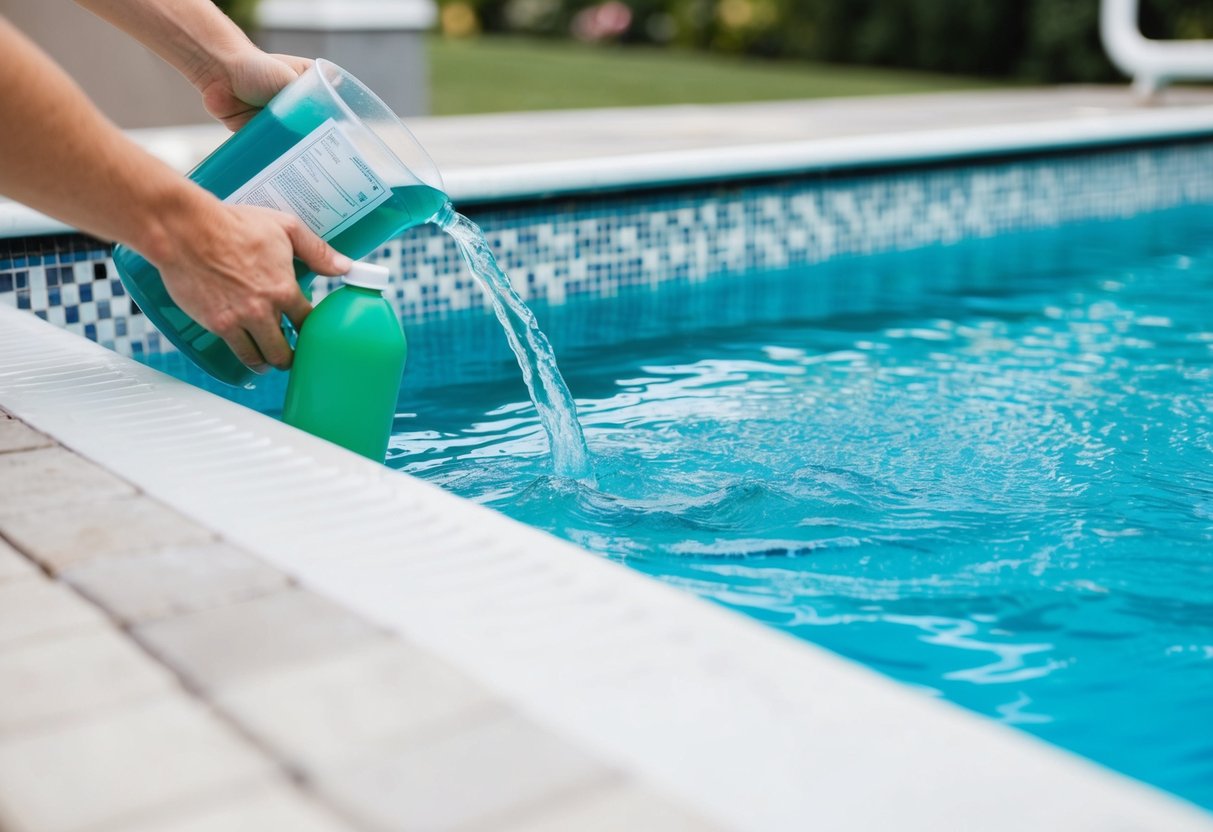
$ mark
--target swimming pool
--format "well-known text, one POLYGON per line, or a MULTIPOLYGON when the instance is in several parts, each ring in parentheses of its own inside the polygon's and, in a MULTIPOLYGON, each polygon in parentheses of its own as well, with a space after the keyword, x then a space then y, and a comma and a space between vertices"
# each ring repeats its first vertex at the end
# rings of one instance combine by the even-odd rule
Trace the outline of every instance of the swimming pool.
POLYGON ((410 328, 411 357, 388 463, 674 585, 878 669, 883 673, 1213 808, 1213 531, 1213 331, 1213 207, 1198 205, 1148 213, 1126 220, 1091 222, 708 280, 676 280, 535 308, 575 395, 595 462, 596 488, 550 476, 545 439, 494 321, 480 314, 458 314, 410 328))
MULTIPOLYGON (((459 357, 442 350, 459 321, 412 328, 413 351, 445 367, 454 384, 405 390, 388 463, 899 679, 1213 808, 1213 429, 1213 207, 1191 207, 1118 222, 1077 226, 702 284, 681 284, 537 310, 552 333, 593 324, 596 342, 558 351, 596 460, 596 488, 549 476, 542 431, 516 379, 459 381, 459 357)), ((508 370, 512 358, 499 350, 494 360, 508 370)))
MULTIPOLYGON (((417 455, 392 461, 639 569, 620 568, 408 477, 362 468, 311 439, 73 338, 48 338, 13 319, 0 376, 4 404, 310 586, 455 659, 536 713, 745 828, 1034 828, 1053 817, 1153 818, 1136 828, 1182 828, 1150 790, 1084 765, 995 720, 1065 743, 1057 734, 1085 725, 1091 736, 1123 753, 1125 730, 1110 735, 1053 694, 1089 674, 1098 629, 1119 616, 1141 636, 1107 640, 1111 686, 1129 661, 1158 681, 1137 747, 1142 762, 1113 760, 1095 745, 1068 745, 1208 805, 1182 782, 1201 773, 1199 593, 1208 584, 1197 573, 1170 602, 1186 629, 1167 626, 1161 604, 1127 604, 1138 599, 1083 572, 1162 539, 1156 517, 1127 512, 1122 526, 1088 524, 1049 555, 1033 549, 1065 511, 1044 510, 1067 499, 1096 515, 1084 500, 1118 500, 1115 476, 1150 470, 1161 454, 1150 443, 1172 424, 1140 437, 1148 454, 1136 469, 1082 456, 1057 433, 1080 415, 1158 412, 1140 390, 1080 411, 1080 382, 1102 395, 1120 371, 1076 370, 1091 356, 1171 359, 1182 317, 1113 309, 1117 300, 1141 302, 1140 292, 1097 287, 1090 321, 1070 317, 1087 308, 1049 292, 1088 272, 1133 263, 1199 281, 1205 206, 1213 204, 1213 144, 1165 113, 1133 115, 1140 143, 1082 150, 1018 152, 1021 131, 934 139, 951 150, 924 163, 920 141, 872 137, 880 169, 808 145, 757 172, 750 154, 732 153, 720 180, 669 181, 670 156, 636 189, 583 191, 603 184, 596 167, 567 190, 459 203, 484 229, 520 288, 538 311, 590 425, 600 459, 598 490, 572 492, 545 480, 542 447, 499 330, 451 246, 426 228, 385 245, 374 257, 394 271, 392 293, 413 341, 399 428, 399 447, 417 455), (1111 352, 1038 342, 1060 321, 1111 352), (1173 703, 1191 744, 1188 759, 1157 703, 1173 703), (1147 672, 1191 663, 1193 684, 1147 672), (1167 641, 1168 661, 1154 663, 1153 636, 1167 641), (1005 325, 999 334, 973 335, 974 322, 1005 325), (1024 402, 994 384, 1004 369, 1024 402), (805 637, 861 662, 840 662, 805 637), (1153 537, 1101 534, 1140 527, 1153 537), (869 806, 859 794, 898 795, 869 806), (796 395, 814 397, 811 407, 792 407, 796 395), (1015 328, 1040 317, 1041 333, 1015 328)), ((196 381, 120 289, 107 248, 82 236, 17 238, 0 247, 0 299, 122 353, 196 381)), ((282 400, 281 376, 236 399, 272 414, 282 400)), ((1047 128, 1074 149, 1088 116, 1047 128)), ((1156 572, 1134 580, 1149 602, 1168 592, 1156 572)), ((1093 438, 1133 459, 1136 439, 1093 438)), ((515 182, 533 186, 535 171, 516 171, 515 182)))

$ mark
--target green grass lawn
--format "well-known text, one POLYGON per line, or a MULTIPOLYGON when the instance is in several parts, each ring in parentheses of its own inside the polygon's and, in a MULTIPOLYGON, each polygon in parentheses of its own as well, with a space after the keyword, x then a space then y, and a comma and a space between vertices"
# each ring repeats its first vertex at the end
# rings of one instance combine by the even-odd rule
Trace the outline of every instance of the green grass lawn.
POLYGON ((909 93, 996 86, 997 81, 908 71, 728 57, 682 50, 632 46, 591 46, 570 42, 500 37, 455 40, 433 37, 428 41, 433 112, 438 115, 525 110, 694 103, 711 103, 909 93))

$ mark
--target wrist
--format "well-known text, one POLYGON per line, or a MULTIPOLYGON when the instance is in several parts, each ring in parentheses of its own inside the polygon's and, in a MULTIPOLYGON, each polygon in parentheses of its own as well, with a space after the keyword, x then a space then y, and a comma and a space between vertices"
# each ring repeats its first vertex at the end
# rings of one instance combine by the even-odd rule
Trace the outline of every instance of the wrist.
POLYGON ((236 68, 246 61, 251 54, 260 51, 234 24, 231 30, 211 37, 203 49, 201 45, 192 53, 191 65, 182 69, 184 75, 200 93, 205 92, 207 88, 217 83, 229 86, 236 68))
POLYGON ((215 197, 189 180, 177 176, 175 180, 141 203, 144 209, 137 219, 130 244, 160 270, 188 253, 182 249, 191 248, 198 239, 207 235, 217 224, 222 203, 215 197))

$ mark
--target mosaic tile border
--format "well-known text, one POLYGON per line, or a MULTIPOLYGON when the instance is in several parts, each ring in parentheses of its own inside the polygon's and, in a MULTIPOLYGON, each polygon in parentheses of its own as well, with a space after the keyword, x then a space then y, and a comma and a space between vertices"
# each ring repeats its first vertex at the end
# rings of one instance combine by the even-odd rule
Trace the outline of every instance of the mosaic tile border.
MULTIPOLYGON (((828 261, 838 257, 913 249, 1086 220, 1119 219, 1179 205, 1213 202, 1213 142, 1203 141, 1007 161, 841 176, 816 174, 765 181, 692 186, 664 191, 577 197, 466 210, 481 226, 524 299, 557 305, 575 296, 611 297, 628 288, 778 270, 828 261)), ((108 246, 80 234, 0 240, 0 302, 21 308, 126 355, 138 357, 172 351, 134 305, 114 273, 108 246)), ((392 297, 406 323, 418 323, 486 307, 480 290, 462 264, 455 246, 438 229, 428 226, 391 241, 370 258, 392 269, 392 297)), ((332 281, 322 280, 316 286, 317 298, 332 288, 332 281)))

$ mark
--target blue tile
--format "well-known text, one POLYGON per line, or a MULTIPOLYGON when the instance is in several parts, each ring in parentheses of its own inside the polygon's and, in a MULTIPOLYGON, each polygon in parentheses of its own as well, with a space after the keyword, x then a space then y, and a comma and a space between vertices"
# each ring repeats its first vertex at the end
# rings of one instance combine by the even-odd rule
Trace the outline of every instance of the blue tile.
MULTIPOLYGON (((1183 202, 1213 202, 1213 142, 1121 150, 1102 154, 862 175, 790 177, 780 181, 687 186, 684 190, 566 199, 471 212, 490 238, 505 241, 496 254, 532 298, 575 295, 610 296, 625 287, 726 276, 884 250, 935 245, 957 236, 987 235, 1075 219, 1095 219, 1138 213, 1183 202), (945 223, 923 221, 943 211, 945 223)), ((483 292, 467 271, 454 245, 434 228, 424 227, 376 250, 373 258, 391 265, 396 289, 391 293, 407 323, 447 315, 452 308, 485 308, 483 292)), ((47 262, 48 302, 62 304, 56 285, 76 281, 68 263, 83 261, 91 265, 93 280, 108 280, 114 298, 127 294, 109 266, 110 251, 85 237, 65 236, 49 241, 13 242, 4 252, 18 297, 25 288, 25 308, 29 307, 28 276, 15 270, 15 260, 47 262)), ((96 300, 91 281, 78 287, 81 304, 96 300)), ((114 309, 108 301, 96 303, 99 317, 112 317, 114 309)), ((337 282, 325 278, 315 284, 319 295, 332 289, 337 282)), ((141 349, 159 349, 159 338, 141 341, 141 349)), ((127 315, 114 318, 116 331, 127 315)))

